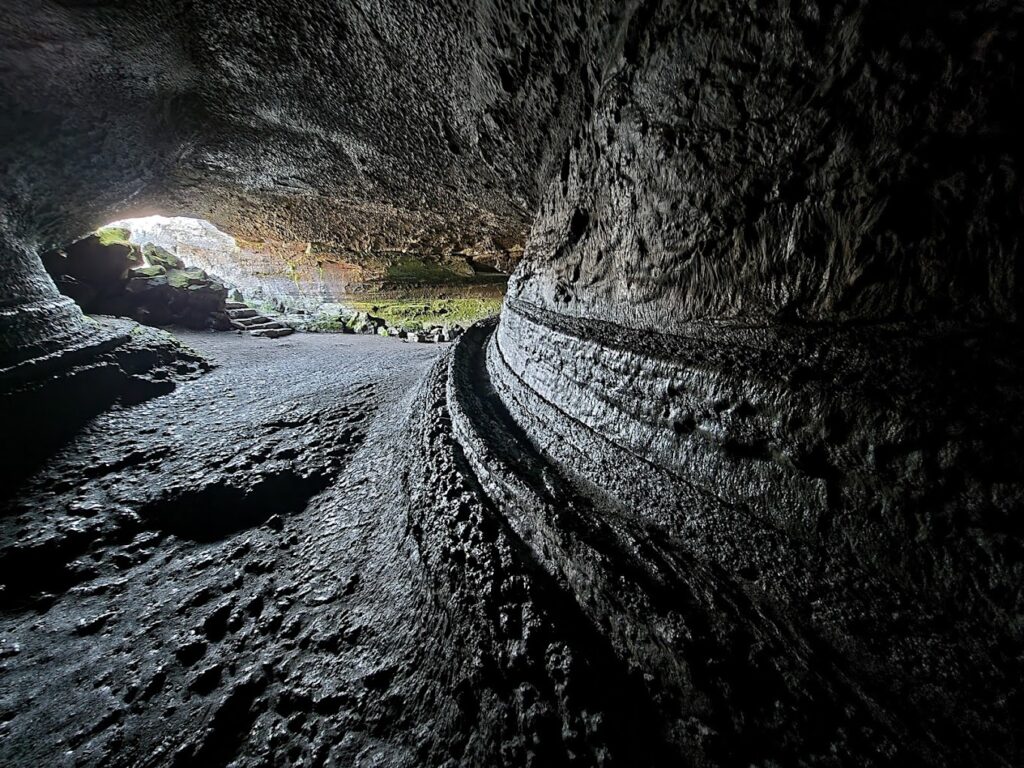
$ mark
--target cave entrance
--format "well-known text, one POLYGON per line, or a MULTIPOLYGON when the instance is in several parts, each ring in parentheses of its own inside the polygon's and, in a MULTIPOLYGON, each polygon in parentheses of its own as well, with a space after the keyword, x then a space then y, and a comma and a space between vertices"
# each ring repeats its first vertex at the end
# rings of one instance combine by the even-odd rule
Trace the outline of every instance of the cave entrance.
POLYGON ((276 338, 295 331, 369 333, 428 341, 450 341, 476 320, 499 313, 509 274, 475 253, 430 254, 356 249, 339 243, 243 239, 222 231, 209 221, 186 217, 150 216, 114 221, 88 237, 44 256, 44 264, 61 291, 76 300, 87 313, 126 316, 149 325, 181 325, 192 329, 237 330, 276 338))

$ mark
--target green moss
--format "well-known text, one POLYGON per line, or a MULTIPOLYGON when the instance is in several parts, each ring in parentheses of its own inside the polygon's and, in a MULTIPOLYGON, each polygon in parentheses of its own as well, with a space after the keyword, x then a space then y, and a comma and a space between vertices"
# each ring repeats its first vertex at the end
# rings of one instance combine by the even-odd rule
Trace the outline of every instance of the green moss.
POLYGON ((101 244, 105 246, 116 244, 130 244, 131 233, 129 229, 121 227, 105 227, 97 230, 96 234, 101 244))
POLYGON ((385 274, 385 279, 393 282, 408 283, 443 284, 458 283, 473 279, 475 274, 468 263, 457 261, 436 262, 417 258, 405 258, 392 263, 388 267, 385 274))
POLYGON ((129 275, 132 277, 151 278, 163 275, 168 271, 162 266, 158 265, 153 266, 137 267, 130 270, 129 275))
POLYGON ((186 266, 183 261, 169 251, 152 243, 148 243, 143 246, 143 254, 147 263, 152 266, 161 266, 168 270, 182 269, 186 266))
POLYGON ((338 318, 318 317, 311 321, 307 326, 309 331, 324 332, 342 332, 345 326, 344 322, 338 318))
POLYGON ((184 269, 172 269, 166 272, 168 283, 171 287, 179 289, 186 289, 191 286, 204 284, 208 282, 208 275, 202 270, 193 267, 184 269))
POLYGON ((440 326, 460 325, 466 327, 481 319, 498 314, 501 306, 501 298, 448 298, 450 299, 396 300, 379 299, 375 301, 363 301, 349 302, 348 305, 355 310, 383 318, 389 326, 411 330, 440 326))

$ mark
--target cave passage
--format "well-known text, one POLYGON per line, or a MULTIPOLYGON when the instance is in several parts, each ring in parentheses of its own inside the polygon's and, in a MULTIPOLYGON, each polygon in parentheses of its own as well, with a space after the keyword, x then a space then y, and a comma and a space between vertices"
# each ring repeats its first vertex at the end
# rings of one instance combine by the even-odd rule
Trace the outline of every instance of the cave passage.
POLYGON ((832 766, 1024 766, 1024 346, 1022 339, 1024 6, 1016 0, 804 0, 792 3, 687 3, 671 0, 293 1, 6 0, 0 16, 0 535, 0 764, 102 766, 832 766))
POLYGON ((42 254, 43 265, 61 293, 73 299, 85 313, 126 317, 154 327, 183 326, 196 330, 236 330, 260 337, 281 338, 297 330, 312 332, 376 333, 421 342, 451 341, 469 324, 498 313, 508 276, 492 263, 459 253, 412 257, 400 252, 343 252, 330 244, 295 241, 249 241, 233 238, 207 221, 184 217, 151 216, 112 222, 90 236, 42 254))

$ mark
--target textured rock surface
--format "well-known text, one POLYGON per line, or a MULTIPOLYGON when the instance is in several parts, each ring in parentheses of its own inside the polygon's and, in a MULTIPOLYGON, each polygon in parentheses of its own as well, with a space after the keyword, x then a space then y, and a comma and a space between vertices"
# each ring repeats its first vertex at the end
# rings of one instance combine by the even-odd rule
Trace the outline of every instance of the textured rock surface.
POLYGON ((173 391, 177 382, 190 379, 210 369, 208 361, 161 331, 143 328, 130 321, 110 316, 82 319, 82 332, 65 336, 59 349, 21 360, 16 364, 0 368, 0 404, 4 414, 0 436, 10 448, 0 468, 0 499, 8 498, 25 474, 34 469, 92 418, 113 405, 138 403, 173 391))
POLYGON ((333 249, 323 243, 250 242, 233 238, 204 220, 156 216, 117 222, 114 226, 126 228, 129 240, 140 246, 152 242, 176 254, 184 262, 216 276, 228 286, 231 294, 266 312, 284 315, 289 323, 306 330, 323 331, 341 330, 356 312, 384 312, 392 325, 408 330, 419 327, 418 316, 448 325, 457 322, 468 324, 496 313, 503 297, 508 277, 498 267, 512 271, 522 251, 473 250, 459 253, 361 252, 333 249))
POLYGON ((86 6, 15 1, 4 16, 4 162, 9 180, 2 194, 8 217, 28 235, 59 246, 111 220, 110 212, 186 214, 208 219, 235 236, 360 244, 363 251, 420 243, 472 245, 486 238, 520 243, 541 190, 538 182, 561 158, 552 154, 572 128, 586 85, 579 83, 582 26, 603 21, 599 13, 584 23, 581 9, 561 8, 550 14, 530 14, 530 4, 457 3, 433 8, 410 2, 339 5, 325 0, 285 6, 267 1, 229 7, 219 3, 100 3, 86 6), (128 46, 146 55, 111 57, 128 46))
POLYGON ((574 141, 560 179, 552 181, 533 229, 520 295, 544 306, 637 327, 672 331, 692 318, 879 319, 953 317, 960 319, 1014 321, 1021 304, 1019 222, 1021 215, 1020 118, 1009 106, 1021 97, 1021 8, 1013 3, 969 3, 960 5, 811 2, 767 10, 752 3, 725 9, 706 4, 644 3, 633 17, 612 57, 591 119, 574 141))
POLYGON ((182 325, 189 328, 226 330, 229 326, 225 305, 227 289, 218 279, 195 267, 187 267, 181 259, 162 247, 149 243, 140 248, 127 242, 104 242, 101 235, 92 235, 68 246, 61 251, 51 251, 43 256, 44 266, 60 291, 73 299, 85 312, 129 317, 149 326, 182 325))
MULTIPOLYGON (((532 227, 499 324, 473 328, 450 356, 426 373, 427 349, 408 367, 373 358, 369 382, 410 407, 375 418, 360 461, 330 447, 369 399, 329 383, 358 373, 305 358, 300 376, 250 371, 252 389, 334 393, 303 412, 312 451, 279 458, 296 475, 314 475, 328 494, 310 504, 275 489, 291 517, 265 518, 284 540, 230 526, 239 517, 201 479, 211 472, 244 499, 263 472, 231 471, 235 439, 210 442, 199 471, 165 489, 212 512, 206 523, 115 478, 107 486, 142 522, 183 540, 209 529, 222 536, 209 557, 149 564, 123 558, 127 590, 179 580, 214 593, 198 611, 165 598, 152 625, 182 669, 148 672, 137 688, 160 692, 161 722, 115 667, 139 668, 131 627, 88 564, 72 566, 88 591, 12 605, 4 620, 19 649, 3 652, 14 683, 7 750, 34 763, 69 749, 83 762, 210 761, 386 763, 391 764, 1020 765, 1022 616, 1021 237, 1024 202, 1020 157, 1024 11, 1017 2, 712 2, 406 3, 30 3, 18 0, 3 18, 1 131, 2 357, 19 363, 71 347, 89 333, 45 278, 35 253, 124 213, 192 213, 243 237, 349 244, 354 250, 456 250, 481 241, 516 242, 532 227), (50 728, 32 686, 74 677, 71 637, 92 652, 80 711, 105 712, 70 735, 50 728), (249 585, 223 563, 260 561, 272 547, 302 552, 249 585), (311 582, 337 593, 357 570, 366 596, 320 609, 311 582), (277 609, 261 630, 243 612, 257 594, 277 609), (344 495, 366 493, 370 517, 354 518, 344 495), (358 625, 372 637, 352 650, 338 628, 358 625), (359 545, 333 514, 371 529, 359 545), (293 584, 307 610, 286 616, 293 584)), ((48 534, 68 499, 43 488, 79 480, 82 470, 59 462, 19 499, 4 528, 14 551, 48 534)), ((118 506, 58 535, 106 553, 118 506)), ((118 598, 129 608, 150 597, 149 589, 118 598)))

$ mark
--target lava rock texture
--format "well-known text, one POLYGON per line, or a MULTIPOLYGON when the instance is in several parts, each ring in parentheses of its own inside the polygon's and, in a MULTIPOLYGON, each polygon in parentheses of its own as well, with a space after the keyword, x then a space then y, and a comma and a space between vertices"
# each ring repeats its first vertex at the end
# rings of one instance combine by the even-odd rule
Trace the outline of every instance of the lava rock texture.
POLYGON ((140 248, 127 242, 103 242, 102 235, 91 235, 61 250, 43 254, 42 261, 60 291, 75 300, 85 312, 129 317, 146 325, 163 326, 174 324, 194 329, 213 328, 225 331, 230 327, 226 307, 227 287, 201 269, 186 266, 180 258, 160 246, 146 244, 140 248))
MULTIPOLYGON (((4 521, 4 755, 8 762, 316 764, 463 765, 1020 765, 1024 596, 1021 281, 1024 8, 1011 0, 681 3, 670 0, 410 3, 15 2, 1 19, 0 360, 27 366, 80 347, 96 333, 55 291, 36 255, 118 216, 156 212, 200 216, 241 237, 334 243, 353 250, 457 251, 478 242, 527 242, 498 321, 472 327, 449 353, 376 339, 271 342, 292 367, 262 356, 243 368, 252 395, 243 450, 219 436, 200 451, 139 431, 148 410, 158 431, 177 422, 170 405, 191 402, 187 390, 102 418, 12 497, 4 521), (310 345, 352 343, 351 363, 329 367, 310 345), (100 495, 93 515, 74 513, 73 487, 100 495), (18 585, 37 552, 53 580, 18 585), (129 478, 88 479, 93 454, 129 478)), ((216 402, 217 372, 189 385, 216 402)), ((225 360, 250 348, 215 346, 225 360)))

